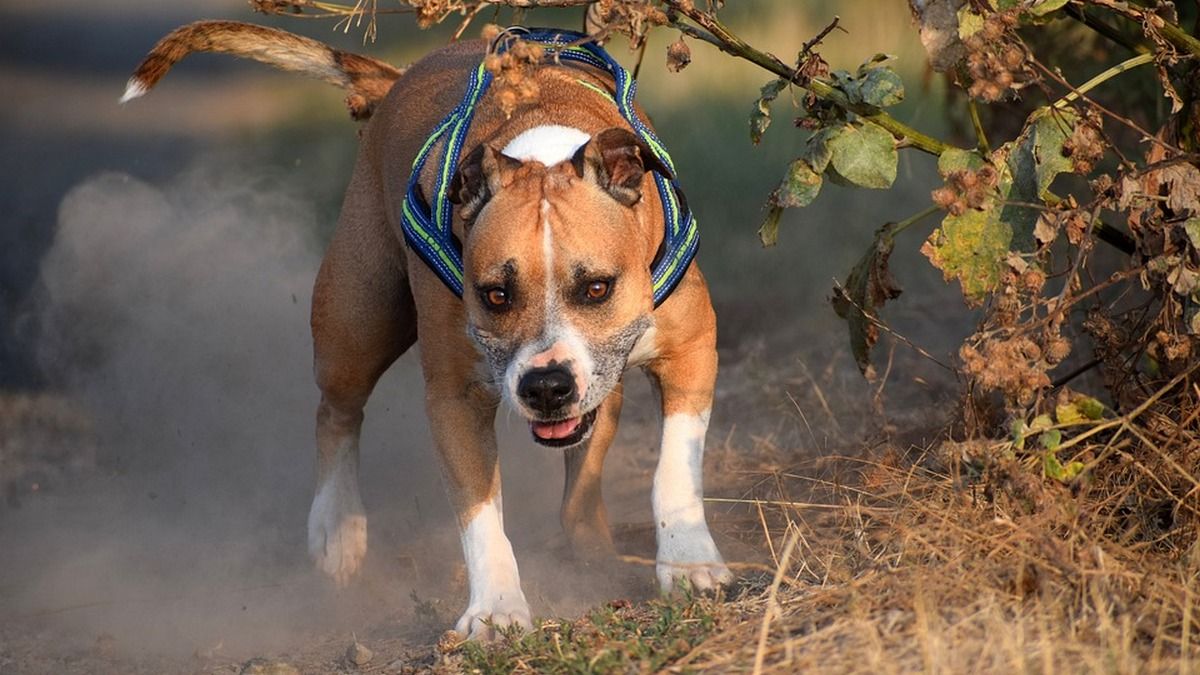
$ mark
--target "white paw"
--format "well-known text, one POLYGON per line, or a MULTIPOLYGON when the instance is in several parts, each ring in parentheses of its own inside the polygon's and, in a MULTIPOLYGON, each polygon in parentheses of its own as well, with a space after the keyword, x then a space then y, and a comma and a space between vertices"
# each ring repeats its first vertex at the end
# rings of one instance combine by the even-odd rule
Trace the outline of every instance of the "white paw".
POLYGON ((514 593, 501 594, 471 605, 456 624, 456 631, 472 640, 492 640, 497 636, 497 629, 515 625, 528 630, 532 628, 530 610, 522 592, 518 590, 514 593))
POLYGON ((318 568, 332 578, 338 587, 344 587, 359 571, 367 550, 367 520, 357 492, 327 484, 318 491, 311 508, 308 520, 308 539, 309 551, 318 568))
POLYGON ((662 592, 670 592, 678 585, 689 585, 692 589, 706 591, 732 582, 733 576, 716 547, 706 527, 671 528, 660 529, 656 571, 662 592))

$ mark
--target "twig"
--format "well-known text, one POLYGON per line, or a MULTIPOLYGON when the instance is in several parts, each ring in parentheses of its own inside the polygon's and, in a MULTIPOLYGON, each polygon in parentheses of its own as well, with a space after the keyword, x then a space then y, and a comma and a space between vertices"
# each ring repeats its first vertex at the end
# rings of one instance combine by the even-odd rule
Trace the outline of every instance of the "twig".
POLYGON ((973 97, 968 96, 967 100, 969 113, 977 138, 979 152, 986 154, 991 154, 991 149, 983 127, 975 100, 973 97))
POLYGON ((857 114, 861 117, 885 129, 896 138, 918 149, 933 155, 940 155, 952 146, 923 133, 871 106, 852 103, 845 94, 829 83, 816 78, 806 79, 797 68, 789 67, 776 56, 755 49, 731 31, 712 14, 698 9, 692 3, 681 0, 663 0, 664 4, 676 13, 685 17, 699 25, 703 31, 690 27, 676 19, 672 21, 673 26, 691 36, 714 45, 725 52, 751 62, 824 100, 857 114))
POLYGON ((1086 13, 1082 8, 1069 4, 1064 9, 1068 15, 1091 28, 1101 35, 1135 53, 1147 53, 1151 51, 1149 47, 1144 44, 1135 43, 1131 42, 1114 27, 1095 17, 1086 13))
POLYGON ((840 17, 835 15, 830 23, 815 36, 805 43, 802 47, 800 53, 802 56, 811 54, 814 47, 821 43, 826 36, 838 27, 840 21, 840 17))
MULTIPOLYGON (((1140 19, 1145 26, 1149 23, 1155 25, 1174 46, 1185 50, 1196 56, 1200 56, 1200 41, 1181 27, 1169 21, 1154 13, 1152 8, 1147 6, 1142 0, 1130 0, 1126 3, 1119 3, 1127 7, 1132 6, 1138 9, 1133 11, 1141 16, 1131 17, 1140 19), (1145 21, 1147 16, 1153 17, 1149 22, 1145 21)), ((1097 4, 1103 4, 1121 12, 1118 4, 1109 0, 1105 0, 1097 4)))
POLYGON ((1054 103, 1053 108, 1062 108, 1092 89, 1115 76, 1127 71, 1154 61, 1154 55, 1150 53, 1142 53, 1113 66, 1093 77, 1083 84, 1077 87, 1054 103))

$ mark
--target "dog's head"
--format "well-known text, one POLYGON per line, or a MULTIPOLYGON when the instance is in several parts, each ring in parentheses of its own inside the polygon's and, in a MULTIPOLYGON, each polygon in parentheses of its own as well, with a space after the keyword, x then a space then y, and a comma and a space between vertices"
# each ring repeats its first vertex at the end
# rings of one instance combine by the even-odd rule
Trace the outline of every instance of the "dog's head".
POLYGON ((653 306, 650 267, 656 246, 652 213, 641 204, 643 191, 654 184, 646 174, 652 169, 667 172, 649 149, 629 130, 613 128, 590 138, 577 130, 558 127, 523 134, 501 151, 484 144, 463 159, 449 193, 468 225, 464 249, 464 300, 468 315, 468 330, 485 357, 494 380, 504 398, 529 421, 536 441, 552 447, 570 447, 587 439, 599 405, 618 383, 634 346, 652 324, 653 306))

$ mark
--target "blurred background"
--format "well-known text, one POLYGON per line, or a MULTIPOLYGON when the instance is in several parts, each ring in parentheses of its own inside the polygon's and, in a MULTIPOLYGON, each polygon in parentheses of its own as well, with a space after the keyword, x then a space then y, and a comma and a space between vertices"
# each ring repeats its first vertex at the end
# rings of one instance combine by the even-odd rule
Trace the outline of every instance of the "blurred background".
MULTIPOLYGON (((87 649, 110 637, 121 651, 183 653, 225 645, 286 645, 300 630, 320 631, 412 613, 417 597, 447 595, 460 554, 430 450, 416 359, 408 354, 385 377, 368 407, 363 446, 363 492, 373 525, 367 583, 348 595, 333 594, 307 567, 303 533, 312 479, 312 413, 316 404, 307 320, 310 287, 349 177, 358 137, 337 89, 224 56, 196 55, 182 62, 148 97, 118 106, 129 72, 158 38, 179 25, 206 17, 251 21, 313 36, 338 47, 406 65, 449 40, 457 21, 420 32, 410 16, 380 16, 378 42, 363 44, 361 27, 337 31, 332 21, 258 16, 241 0, 175 2, 46 0, 0 6, 0 199, 0 572, 0 672, 6 650, 37 650, 43 635, 57 635, 65 649, 87 649)), ((813 206, 784 213, 779 246, 764 251, 757 238, 763 203, 802 144, 789 91, 775 103, 773 124, 758 147, 750 143, 747 118, 768 73, 693 41, 691 66, 675 75, 664 68, 666 44, 678 36, 661 30, 651 36, 638 93, 672 154, 701 228, 700 263, 710 282, 719 318, 722 373, 710 444, 727 453, 769 445, 778 462, 789 462, 856 444, 878 429, 868 423, 872 391, 862 381, 846 346, 845 328, 827 303, 835 277, 842 280, 884 223, 924 209, 937 179, 932 158, 902 151, 896 188, 886 191, 847 190, 827 184, 813 206)), ((746 41, 791 62, 804 42, 839 15, 842 23, 819 50, 833 68, 853 69, 879 51, 894 54, 910 95, 892 114, 934 136, 949 135, 941 79, 926 76, 924 56, 905 2, 746 1, 729 4, 721 16, 746 41)), ((887 321, 943 359, 970 329, 972 316, 917 251, 932 221, 901 236, 891 265, 906 295, 885 310, 887 321)), ((557 536, 558 456, 528 444, 522 424, 503 415, 505 487, 519 558, 557 536)), ((657 440, 652 405, 626 406, 626 422, 607 471, 619 478, 609 493, 613 521, 637 524, 649 519, 647 484, 657 440)), ((649 588, 619 580, 573 595, 559 589, 557 566, 522 559, 527 583, 538 584, 535 612, 565 611, 649 588)), ((950 399, 951 376, 926 360, 900 356, 904 410, 939 409, 950 399)), ((530 13, 526 23, 580 27, 579 10, 530 13)), ((620 38, 608 48, 630 67, 635 57, 620 38)), ((460 607, 451 599, 438 610, 448 626, 460 607)), ((650 401, 639 377, 630 399, 650 401)), ((496 22, 513 22, 506 8, 496 22)))

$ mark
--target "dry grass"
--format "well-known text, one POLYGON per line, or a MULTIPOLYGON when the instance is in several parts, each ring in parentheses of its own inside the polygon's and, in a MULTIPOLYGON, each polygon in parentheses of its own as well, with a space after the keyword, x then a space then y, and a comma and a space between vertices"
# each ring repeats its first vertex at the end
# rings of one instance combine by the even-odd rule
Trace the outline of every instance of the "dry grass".
POLYGON ((728 606, 730 622, 675 664, 707 672, 751 671, 761 662, 763 672, 1194 672, 1200 661, 1196 604, 1200 566, 1196 513, 1197 450, 1184 429, 1164 430, 1166 420, 1190 419, 1150 404, 1141 411, 1150 416, 1153 432, 1128 415, 1094 425, 1108 428, 1074 447, 1074 457, 1090 458, 1086 474, 1067 484, 1044 477, 1007 443, 947 443, 922 451, 883 450, 874 459, 838 458, 838 479, 815 481, 810 476, 829 473, 829 467, 802 467, 761 482, 772 488, 749 507, 769 509, 772 552, 797 543, 778 592, 752 592, 728 606), (813 500, 834 508, 812 508, 813 500))
MULTIPOLYGON (((613 671, 557 661, 545 649, 565 639, 560 623, 546 623, 532 641, 503 641, 489 659, 450 662, 476 672, 541 672, 551 665, 565 672, 826 672, 849 673, 935 672, 1112 672, 1191 673, 1200 667, 1196 602, 1200 564, 1196 513, 1200 453, 1184 428, 1169 420, 1195 423, 1176 406, 1187 405, 1195 388, 1185 375, 1144 395, 1139 405, 1122 416, 1108 410, 1103 418, 1067 430, 1059 454, 1063 461, 1084 460, 1087 470, 1066 483, 1042 475, 1043 448, 1016 449, 1011 441, 942 442, 923 449, 884 442, 858 456, 827 457, 785 470, 768 466, 786 452, 743 452, 742 492, 710 499, 719 529, 757 547, 770 566, 743 565, 741 584, 720 604, 690 599, 668 611, 703 619, 708 630, 689 632, 687 646, 673 641, 669 662, 650 661, 628 652, 613 671)), ((640 605, 626 635, 639 635, 661 622, 665 606, 640 605)), ((590 616, 588 634, 622 635, 601 617, 590 616)), ((611 649, 622 640, 574 646, 611 649)), ((722 465, 723 476, 738 468, 722 465)))

